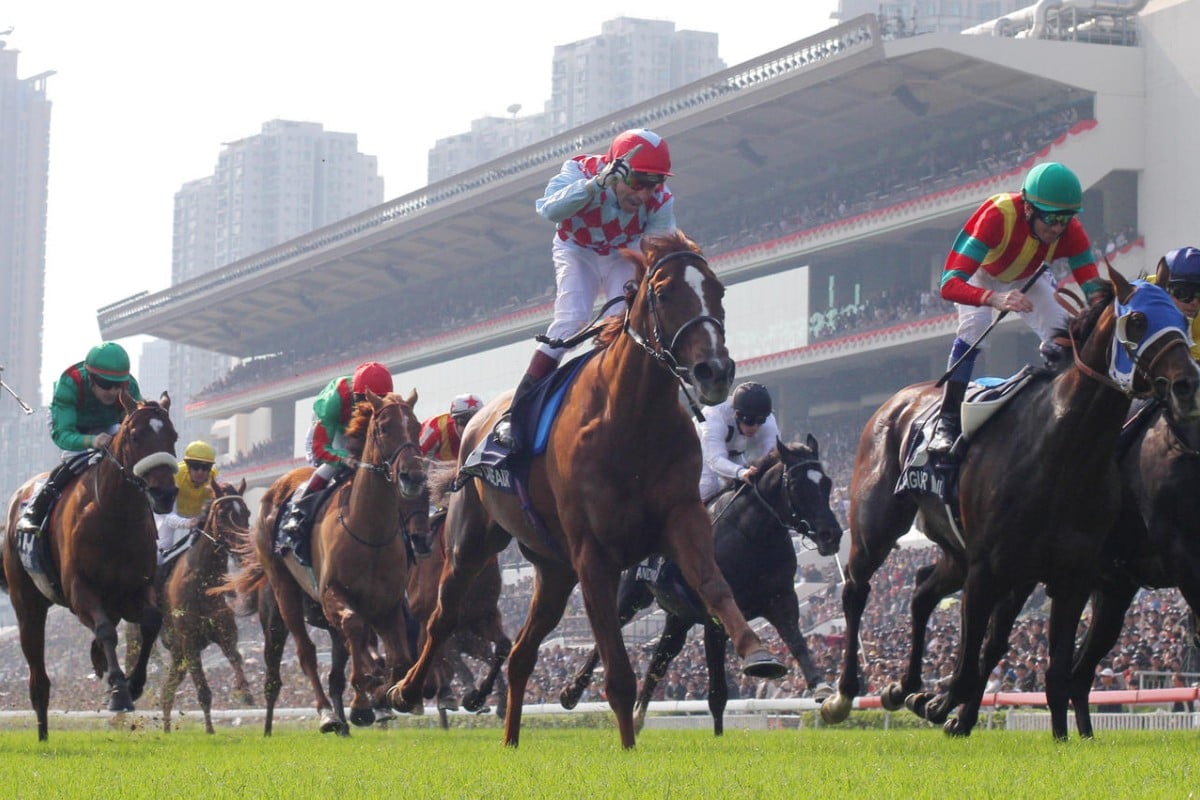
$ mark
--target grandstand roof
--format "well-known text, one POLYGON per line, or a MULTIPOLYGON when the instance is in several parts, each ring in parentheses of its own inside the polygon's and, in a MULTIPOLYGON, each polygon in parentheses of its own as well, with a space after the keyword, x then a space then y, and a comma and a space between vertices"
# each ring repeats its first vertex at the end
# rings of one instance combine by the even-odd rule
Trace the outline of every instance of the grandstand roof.
MULTIPOLYGON (((897 148, 945 129, 1010 111, 1026 114, 1090 94, 1079 87, 1020 71, 1021 48, 1045 44, 1020 40, 940 34, 883 42, 874 16, 869 14, 691 85, 426 188, 164 291, 140 294, 98 310, 104 339, 144 334, 242 357, 280 350, 313 315, 353 314, 356 307, 395 296, 397 303, 455 278, 471 281, 503 273, 501 265, 549 270, 550 227, 533 214, 533 202, 563 160, 578 152, 602 152, 615 132, 634 126, 652 127, 670 138, 678 173, 670 185, 692 207, 733 182, 787 176, 802 194, 814 163, 837 164, 877 154, 881 142, 897 148)), ((1081 45, 1072 58, 1103 59, 1105 48, 1081 45)))

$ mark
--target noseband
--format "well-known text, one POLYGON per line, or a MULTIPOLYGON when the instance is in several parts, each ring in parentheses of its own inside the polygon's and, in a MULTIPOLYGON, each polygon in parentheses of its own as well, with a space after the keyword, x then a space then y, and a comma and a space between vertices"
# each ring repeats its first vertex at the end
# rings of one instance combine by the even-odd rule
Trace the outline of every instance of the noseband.
MULTIPOLYGON (((777 463, 783 468, 780 486, 785 508, 785 515, 781 515, 775 507, 761 492, 759 484, 771 470, 769 470, 749 484, 743 483, 735 492, 732 499, 713 520, 714 525, 727 512, 738 495, 747 490, 768 512, 782 530, 794 530, 802 536, 812 539, 814 532, 813 526, 795 506, 792 499, 792 486, 795 480, 792 474, 798 471, 816 469, 824 475, 824 471, 819 461, 811 459, 784 468, 782 462, 777 463)), ((739 532, 744 532, 738 525, 739 532)))
MULTIPOLYGON (((140 459, 129 469, 108 446, 97 448, 102 461, 110 462, 116 469, 123 480, 132 486, 145 497, 153 509, 154 501, 152 495, 153 490, 142 475, 159 466, 168 466, 172 468, 176 466, 175 456, 167 451, 157 451, 140 459)), ((121 444, 125 445, 123 433, 126 426, 132 427, 134 417, 143 410, 153 412, 152 408, 143 407, 135 410, 124 422, 118 434, 121 438, 121 444)), ((93 488, 97 503, 101 502, 98 484, 98 470, 93 475, 93 488)))
POLYGON ((672 260, 687 258, 694 259, 707 267, 708 263, 704 257, 692 251, 676 251, 664 255, 649 268, 644 278, 646 302, 652 324, 651 340, 632 328, 630 316, 632 304, 627 305, 622 330, 657 362, 670 371, 679 382, 687 398, 693 414, 697 420, 703 422, 704 417, 691 389, 691 370, 680 363, 675 351, 683 334, 696 325, 712 324, 720 335, 724 336, 725 330, 722 321, 710 315, 700 314, 690 319, 678 328, 669 343, 664 344, 665 336, 655 293, 650 285, 651 278, 665 264, 672 260))

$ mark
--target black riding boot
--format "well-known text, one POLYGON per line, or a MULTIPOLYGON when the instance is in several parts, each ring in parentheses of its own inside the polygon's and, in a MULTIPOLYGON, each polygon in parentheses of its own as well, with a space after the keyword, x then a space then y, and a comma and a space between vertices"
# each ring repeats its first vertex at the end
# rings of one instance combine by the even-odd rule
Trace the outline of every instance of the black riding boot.
POLYGON ((967 386, 966 382, 950 380, 946 383, 939 417, 927 449, 932 453, 945 455, 951 451, 961 432, 961 407, 967 386))
POLYGON ((321 492, 317 490, 308 489, 300 498, 289 501, 281 513, 282 519, 279 526, 279 535, 276 547, 276 552, 281 555, 285 555, 290 550, 296 550, 299 557, 302 543, 303 533, 307 529, 309 520, 314 510, 315 504, 321 492))
POLYGON ((557 360, 539 351, 535 351, 534 355, 526 372, 515 390, 509 406, 496 423, 493 430, 493 439, 495 443, 509 450, 513 450, 515 446, 512 434, 511 417, 519 402, 531 392, 534 387, 540 380, 554 371, 558 364, 557 360))
POLYGON ((53 503, 61 494, 75 474, 66 461, 55 467, 38 493, 28 504, 16 526, 17 532, 24 534, 36 534, 41 531, 46 519, 48 512, 53 503))

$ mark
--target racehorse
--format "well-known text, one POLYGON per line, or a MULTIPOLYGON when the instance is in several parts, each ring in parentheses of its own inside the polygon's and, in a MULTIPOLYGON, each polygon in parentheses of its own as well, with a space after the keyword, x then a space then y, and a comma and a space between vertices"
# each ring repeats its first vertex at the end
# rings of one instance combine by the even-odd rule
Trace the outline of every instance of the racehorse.
POLYGON ((351 665, 350 683, 354 690, 349 722, 364 727, 376 719, 371 705, 383 705, 382 690, 399 678, 412 661, 407 638, 404 592, 408 567, 405 534, 427 532, 429 506, 423 462, 418 444, 420 425, 412 410, 418 395, 378 397, 368 391, 367 400, 357 405, 345 432, 346 440, 363 442, 362 457, 353 478, 336 488, 328 503, 322 506, 313 523, 311 572, 291 557, 274 553, 276 518, 281 507, 312 471, 310 467, 294 470, 278 479, 263 497, 254 535, 254 557, 248 556, 241 572, 223 587, 245 594, 261 588, 263 577, 270 585, 278 605, 279 619, 261 616, 264 629, 269 713, 265 733, 271 733, 270 712, 280 684, 279 661, 287 632, 295 638, 299 663, 313 688, 322 732, 348 733, 342 705, 338 647, 346 647, 351 665), (318 605, 333 640, 335 659, 330 675, 330 698, 321 686, 313 644, 305 628, 306 598, 318 605), (381 639, 385 651, 383 676, 372 643, 372 631, 381 639))
MULTIPOLYGON (((417 703, 436 654, 454 629, 464 593, 487 560, 516 536, 537 574, 530 609, 509 659, 509 690, 504 738, 507 745, 518 746, 523 698, 542 640, 559 622, 573 587, 579 583, 605 671, 607 696, 617 718, 622 746, 634 746, 633 703, 637 683, 623 644, 616 612, 616 591, 621 572, 656 551, 669 555, 732 637, 746 673, 778 678, 785 670, 748 627, 713 559, 711 524, 699 496, 700 447, 693 425, 679 402, 680 385, 709 405, 725 400, 735 371, 724 342, 723 287, 696 246, 680 234, 666 237, 642 238, 640 254, 627 251, 636 265, 637 289, 629 291, 625 316, 608 319, 598 338, 598 350, 565 389, 561 409, 549 432, 545 453, 532 458, 527 491, 533 515, 527 515, 519 498, 474 477, 450 497, 445 531, 451 556, 442 575, 438 604, 428 622, 426 640, 417 663, 387 694, 394 708, 404 712, 417 703)), ((498 396, 472 419, 464 433, 460 462, 479 444, 509 403, 508 393, 498 396)))
POLYGON ((1054 735, 1065 739, 1067 704, 1073 700, 1069 686, 1076 625, 1099 571, 1100 547, 1115 521, 1121 500, 1114 456, 1117 436, 1129 404, 1129 393, 1155 392, 1181 419, 1199 415, 1200 370, 1187 353, 1184 320, 1164 291, 1149 284, 1131 284, 1110 268, 1111 289, 1069 325, 1074 363, 1060 372, 1039 374, 976 434, 959 470, 961 530, 948 519, 939 498, 895 492, 913 421, 935 403, 940 391, 931 382, 907 387, 888 400, 869 421, 860 440, 851 486, 852 545, 843 592, 847 639, 837 693, 822 704, 822 716, 828 723, 844 720, 859 689, 858 635, 871 577, 919 512, 924 532, 945 551, 941 566, 925 573, 923 585, 963 579, 961 649, 949 687, 938 695, 914 694, 905 700, 910 709, 932 722, 944 722, 955 705, 966 703, 957 718, 946 722, 946 733, 966 736, 975 725, 985 669, 1002 654, 1012 620, 1034 583, 1043 582, 1054 599, 1050 624, 1050 665, 1045 679, 1054 735))
POLYGON ((164 584, 160 604, 165 620, 162 641, 171 654, 171 664, 161 690, 164 732, 170 732, 172 711, 176 691, 185 673, 190 674, 203 712, 206 732, 214 733, 211 718, 212 693, 204 672, 201 654, 209 644, 217 645, 232 666, 236 691, 235 698, 246 704, 254 703, 238 646, 238 633, 234 613, 223 596, 214 595, 208 591, 223 582, 233 544, 249 530, 250 515, 244 499, 245 480, 237 487, 214 480, 210 485, 210 496, 198 515, 202 521, 194 531, 195 541, 174 566, 164 584))
MULTIPOLYGON (((498 680, 502 696, 508 690, 500 670, 511 649, 511 643, 504 631, 499 599, 502 589, 502 577, 498 561, 494 557, 487 562, 473 581, 463 598, 455 631, 441 653, 440 663, 432 677, 434 691, 443 728, 449 727, 445 711, 459 707, 451 685, 456 676, 466 691, 461 706, 472 713, 482 709, 498 680), (464 655, 487 664, 487 672, 477 686, 474 674, 464 660, 464 655)), ((436 605, 439 579, 447 557, 442 517, 430 523, 433 539, 431 557, 417 561, 410 570, 407 592, 410 611, 423 628, 436 605)), ((429 468, 428 481, 435 505, 445 501, 439 495, 457 472, 456 466, 434 464, 429 468)), ((505 717, 505 699, 497 703, 497 717, 505 717)))
POLYGON ((177 467, 174 452, 177 435, 169 417, 170 397, 164 392, 159 401, 136 402, 123 390, 119 398, 126 415, 114 437, 92 465, 65 490, 48 518, 46 575, 56 590, 54 600, 45 595, 23 565, 15 532, 22 504, 41 475, 29 480, 13 496, 8 511, 8 532, 3 545, 3 573, 18 624, 22 650, 30 670, 30 698, 37 718, 38 740, 46 740, 50 681, 45 668, 45 622, 51 604, 66 605, 94 634, 90 655, 98 676, 105 676, 109 689, 109 711, 130 711, 144 689, 149 652, 162 624, 153 586, 157 557, 156 532, 153 514, 170 512, 177 492, 173 477, 177 467), (117 622, 122 619, 138 623, 145 646, 128 678, 121 668, 117 653, 117 622))
MULTIPOLYGON (((799 606, 794 588, 797 560, 791 533, 793 529, 814 542, 823 557, 838 553, 842 530, 829 504, 831 484, 820 460, 817 440, 810 435, 805 443, 787 444, 778 439, 776 448, 756 462, 757 474, 751 483, 728 488, 707 504, 713 524, 716 563, 730 586, 738 607, 748 619, 763 617, 776 628, 803 673, 809 690, 816 690, 823 677, 814 664, 799 624, 799 606)), ((665 614, 665 623, 635 705, 635 725, 640 732, 654 690, 685 643, 687 634, 693 625, 703 625, 708 678, 708 700, 715 735, 723 734, 723 713, 729 696, 725 673, 726 637, 722 628, 710 619, 676 583, 640 581, 637 566, 623 573, 618 592, 618 609, 621 626, 657 599, 665 614)), ((600 656, 594 647, 570 685, 563 690, 559 699, 565 708, 574 708, 588 684, 600 656)))

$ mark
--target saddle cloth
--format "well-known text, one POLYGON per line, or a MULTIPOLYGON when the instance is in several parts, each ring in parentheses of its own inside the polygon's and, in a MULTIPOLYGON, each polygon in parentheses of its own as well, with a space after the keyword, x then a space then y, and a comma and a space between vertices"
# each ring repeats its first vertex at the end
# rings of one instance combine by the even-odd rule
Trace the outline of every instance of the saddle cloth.
MULTIPOLYGON (((65 605, 66 601, 62 593, 57 568, 50 553, 48 533, 38 532, 31 533, 13 530, 11 534, 17 537, 15 544, 23 567, 41 593, 53 603, 65 605)), ((22 502, 20 510, 22 514, 29 501, 42 490, 46 480, 40 480, 34 486, 28 498, 22 502)), ((47 523, 42 527, 48 530, 48 522, 53 511, 53 503, 46 514, 47 523)))

